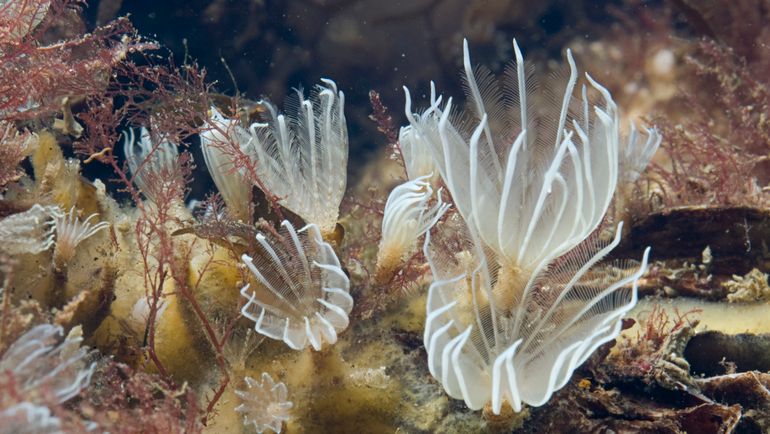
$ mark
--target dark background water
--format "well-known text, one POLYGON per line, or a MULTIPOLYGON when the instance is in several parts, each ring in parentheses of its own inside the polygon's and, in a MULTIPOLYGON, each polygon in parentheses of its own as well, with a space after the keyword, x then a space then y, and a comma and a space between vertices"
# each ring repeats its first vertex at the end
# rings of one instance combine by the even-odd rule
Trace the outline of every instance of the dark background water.
POLYGON ((515 37, 529 59, 560 58, 567 42, 576 37, 592 39, 600 37, 604 29, 615 20, 613 13, 620 7, 617 1, 545 1, 534 2, 486 0, 345 0, 227 1, 221 0, 123 1, 91 1, 86 13, 91 24, 105 22, 113 17, 128 14, 140 33, 156 40, 169 49, 178 64, 188 56, 204 66, 217 91, 232 95, 238 90, 249 99, 267 97, 281 105, 286 92, 293 87, 311 87, 322 77, 333 78, 346 94, 348 123, 351 139, 351 161, 364 161, 384 146, 385 141, 368 118, 370 110, 368 91, 378 90, 399 124, 403 118, 403 86, 407 85, 418 98, 429 89, 429 80, 435 80, 441 92, 460 94, 459 72, 462 59, 462 37, 469 38, 474 61, 499 70, 512 58, 511 40, 515 37))

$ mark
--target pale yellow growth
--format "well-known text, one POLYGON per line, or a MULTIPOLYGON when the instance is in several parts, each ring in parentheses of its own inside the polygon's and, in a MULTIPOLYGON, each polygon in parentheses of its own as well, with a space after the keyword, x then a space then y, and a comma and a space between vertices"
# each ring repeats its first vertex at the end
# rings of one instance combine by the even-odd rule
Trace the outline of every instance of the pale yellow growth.
MULTIPOLYGON (((231 374, 233 378, 240 378, 247 375, 255 378, 265 371, 277 382, 284 382, 289 392, 289 400, 294 403, 291 413, 291 419, 283 425, 286 433, 340 432, 396 432, 399 419, 409 412, 410 420, 426 410, 405 405, 403 394, 406 387, 398 377, 389 373, 388 369, 403 357, 403 348, 391 339, 363 339, 343 334, 337 344, 330 346, 319 352, 307 350, 294 352, 278 341, 264 340, 261 346, 253 352, 244 368, 234 369, 231 374)), ((252 431, 231 428, 243 424, 234 409, 240 402, 229 387, 222 402, 218 404, 216 414, 205 432, 210 433, 228 432, 243 433, 252 431)), ((430 421, 435 421, 435 414, 431 415, 430 421)), ((374 330, 386 326, 378 325, 374 330)))
POLYGON ((709 330, 718 331, 728 334, 735 334, 744 333, 759 334, 770 333, 770 317, 767 304, 763 302, 755 303, 730 304, 723 302, 712 302, 681 298, 665 299, 645 298, 639 301, 635 308, 629 313, 629 317, 637 320, 637 324, 621 333, 628 338, 635 338, 638 331, 640 319, 647 318, 655 305, 661 306, 666 312, 670 318, 677 319, 677 312, 683 313, 698 309, 702 311, 687 317, 700 321, 695 331, 704 331, 709 330))
MULTIPOLYGON (((187 321, 179 296, 166 296, 164 301, 169 304, 158 320, 155 343, 157 355, 167 369, 176 379, 183 379, 196 383, 201 380, 202 376, 209 364, 196 349, 196 337, 192 332, 197 324, 187 321)), ((149 361, 144 364, 153 372, 155 365, 149 361)))
MULTIPOLYGON (((63 256, 59 255, 58 267, 51 267, 55 249, 51 248, 21 262, 16 266, 11 285, 15 288, 13 295, 16 300, 33 298, 45 305, 63 305, 84 292, 97 297, 109 275, 114 246, 108 240, 108 231, 100 231, 94 237, 63 256), (69 267, 62 267, 64 262, 69 262, 69 267)), ((34 181, 23 178, 18 185, 26 187, 9 191, 6 199, 24 204, 37 203, 52 209, 56 206, 65 211, 75 206, 82 217, 97 213, 101 220, 112 221, 117 217, 112 207, 117 207, 113 199, 107 196, 102 183, 97 180, 92 184, 81 176, 78 160, 65 158, 53 134, 47 131, 38 131, 29 142, 30 163, 34 172, 34 181)), ((58 235, 55 243, 60 254, 62 248, 58 235)))
MULTIPOLYGON (((120 272, 116 280, 114 298, 110 308, 110 313, 95 332, 94 338, 97 346, 107 348, 124 346, 120 338, 129 338, 128 344, 140 347, 144 344, 150 300, 146 298, 144 268, 134 232, 135 221, 139 211, 133 210, 134 214, 115 224, 117 240, 120 246, 114 265, 120 272)), ((176 381, 196 383, 205 380, 204 373, 214 366, 214 361, 206 359, 201 353, 200 349, 206 346, 205 338, 199 333, 201 329, 194 317, 190 308, 177 292, 173 279, 169 275, 163 284, 160 309, 156 319, 155 348, 158 357, 166 369, 176 381)), ((181 236, 174 239, 178 246, 177 257, 183 257, 192 236, 181 236)), ((150 360, 136 359, 133 364, 137 367, 152 372, 156 371, 154 363, 150 360)), ((150 268, 157 266, 150 256, 150 268)), ((158 247, 154 244, 150 247, 153 251, 158 247)))
POLYGON ((213 316, 229 318, 237 314, 239 305, 239 288, 243 286, 242 277, 237 266, 239 261, 228 249, 215 245, 210 247, 198 242, 200 247, 194 250, 190 262, 188 284, 193 290, 198 301, 206 312, 212 312, 213 316))
MULTIPOLYGON (((235 434, 240 433, 253 432, 253 429, 249 430, 244 425, 242 416, 234 410, 240 403, 240 399, 235 393, 235 381, 231 381, 228 385, 215 407, 215 411, 212 418, 208 422, 203 432, 211 434, 226 433, 231 433, 235 434)), ((208 404, 204 396, 200 396, 198 405, 204 407, 208 404)))
POLYGON ((43 131, 38 133, 37 134, 37 142, 33 153, 30 159, 34 173, 38 177, 45 173, 46 167, 50 164, 56 164, 64 161, 64 157, 62 152, 56 141, 55 137, 49 132, 43 131))
POLYGON ((37 146, 31 157, 32 164, 36 179, 36 195, 49 197, 53 202, 63 209, 68 210, 77 203, 81 188, 79 162, 75 160, 66 160, 54 136, 49 132, 45 131, 38 134, 37 146))
POLYGON ((389 314, 381 318, 380 327, 388 329, 404 330, 412 333, 421 334, 424 328, 426 300, 425 296, 409 297, 402 301, 400 305, 389 314))
MULTIPOLYGON (((198 382, 210 364, 199 354, 196 343, 197 336, 193 334, 192 322, 187 321, 180 297, 175 294, 173 280, 167 279, 163 288, 162 304, 156 317, 155 350, 160 361, 176 381, 198 382)), ((133 337, 133 345, 142 346, 147 320, 148 305, 145 298, 141 276, 123 273, 116 283, 115 299, 112 304, 110 315, 101 324, 94 336, 97 346, 108 347, 120 344, 121 337, 133 337)), ((150 372, 158 372, 153 362, 148 359, 135 361, 136 366, 150 372)))

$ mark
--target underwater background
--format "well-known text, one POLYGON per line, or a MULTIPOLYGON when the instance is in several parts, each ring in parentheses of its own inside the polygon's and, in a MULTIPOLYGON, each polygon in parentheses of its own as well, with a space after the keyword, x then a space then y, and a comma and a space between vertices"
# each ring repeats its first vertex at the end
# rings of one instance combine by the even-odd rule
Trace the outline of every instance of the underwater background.
POLYGON ((0 0, 0 434, 64 432, 159 433, 770 433, 770 96, 770 2, 766 0, 711 1, 327 0, 160 1, 0 0))

